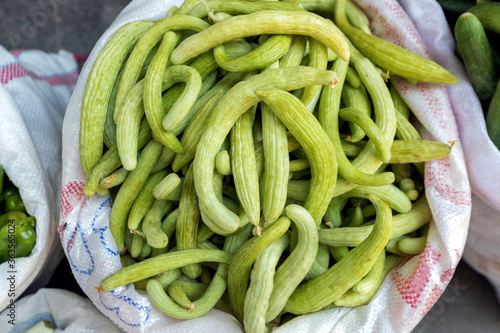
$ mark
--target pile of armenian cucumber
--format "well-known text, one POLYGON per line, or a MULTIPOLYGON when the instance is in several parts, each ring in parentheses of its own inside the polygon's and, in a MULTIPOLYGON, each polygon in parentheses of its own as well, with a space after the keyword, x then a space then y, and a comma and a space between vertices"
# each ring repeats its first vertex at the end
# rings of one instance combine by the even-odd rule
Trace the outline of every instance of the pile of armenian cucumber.
POLYGON ((499 83, 500 63, 499 49, 500 41, 500 2, 478 1, 476 6, 475 1, 438 1, 443 8, 454 31, 457 44, 457 53, 462 59, 473 86, 482 104, 485 115, 488 134, 495 145, 500 149, 500 87, 499 83), (456 20, 454 16, 460 14, 456 20))
POLYGON ((87 180, 83 192, 88 196, 111 193, 113 200, 109 226, 125 267, 104 278, 95 289, 104 293, 133 282, 137 289, 145 289, 154 307, 171 317, 192 320, 215 308, 233 314, 243 325, 246 332, 264 332, 299 315, 339 306, 357 307, 369 303, 391 269, 409 256, 421 253, 425 247, 431 212, 424 193, 423 162, 446 157, 452 149, 448 144, 423 140, 409 119, 410 111, 387 77, 387 72, 410 80, 452 84, 458 80, 441 66, 370 34, 366 15, 350 1, 251 1, 187 0, 157 22, 139 21, 122 26, 102 49, 90 73, 82 103, 80 130, 80 161, 87 180), (325 7, 335 17, 319 15, 325 7))

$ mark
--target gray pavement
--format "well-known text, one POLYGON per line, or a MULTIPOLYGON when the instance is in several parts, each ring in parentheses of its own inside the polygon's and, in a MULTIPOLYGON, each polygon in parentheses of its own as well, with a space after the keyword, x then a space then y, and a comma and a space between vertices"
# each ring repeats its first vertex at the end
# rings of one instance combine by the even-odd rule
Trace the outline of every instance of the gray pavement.
MULTIPOLYGON (((63 49, 83 55, 88 54, 99 37, 110 24, 123 7, 127 5, 130 1, 122 0, 2 0, 0 6, 0 44, 10 50, 32 48, 53 52, 63 49)), ((455 332, 457 333, 474 332, 491 333, 500 332, 500 305, 496 299, 494 291, 486 279, 462 262, 458 267, 454 276, 444 294, 413 332, 422 333, 455 332)), ((72 274, 65 273, 65 279, 72 274)))
POLYGON ((54 52, 60 49, 65 49, 72 52, 82 54, 89 53, 94 44, 102 33, 113 21, 116 16, 129 2, 124 0, 11 0, 2 0, 0 6, 0 43, 8 49, 19 49, 32 48, 54 52))

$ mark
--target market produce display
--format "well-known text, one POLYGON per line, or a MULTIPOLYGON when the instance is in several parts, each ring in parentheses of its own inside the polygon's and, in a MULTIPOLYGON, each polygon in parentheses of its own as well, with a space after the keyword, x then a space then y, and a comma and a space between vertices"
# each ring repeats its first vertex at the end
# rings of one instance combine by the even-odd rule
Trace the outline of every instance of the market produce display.
POLYGON ((188 1, 158 22, 132 22, 122 27, 103 48, 90 74, 82 103, 80 130, 80 158, 87 180, 83 191, 87 195, 112 193, 113 203, 109 226, 125 267, 105 279, 95 288, 104 293, 129 283, 146 290, 155 307, 169 316, 182 319, 198 318, 214 307, 235 315, 249 332, 262 332, 274 325, 280 325, 298 315, 338 306, 356 306, 368 304, 389 272, 406 257, 424 251, 431 212, 424 195, 423 162, 443 158, 451 152, 450 144, 423 140, 410 121, 411 112, 391 84, 391 75, 401 75, 411 82, 456 83, 456 78, 441 66, 371 35, 363 12, 346 0, 329 1, 275 2, 219 1, 188 1), (334 17, 320 16, 326 6, 334 11, 334 17))
POLYGON ((483 111, 485 115, 488 134, 495 145, 500 149, 500 86, 499 82, 500 64, 500 57, 498 53, 498 45, 494 47, 500 40, 498 36, 500 32, 500 2, 487 2, 472 6, 470 2, 462 1, 454 3, 439 1, 446 13, 461 14, 456 21, 451 20, 450 25, 454 25, 454 32, 457 43, 457 50, 463 61, 472 84, 483 106, 483 111))
POLYGON ((36 242, 36 218, 28 215, 24 203, 17 189, 8 178, 2 166, 0 166, 0 215, 0 264, 12 259, 29 256, 36 242))

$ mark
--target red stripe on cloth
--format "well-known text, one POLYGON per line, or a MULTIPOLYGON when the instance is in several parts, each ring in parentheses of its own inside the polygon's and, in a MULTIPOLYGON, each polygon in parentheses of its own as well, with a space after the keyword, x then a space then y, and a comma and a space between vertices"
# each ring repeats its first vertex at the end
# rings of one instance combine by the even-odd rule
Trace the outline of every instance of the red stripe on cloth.
POLYGON ((16 78, 26 77, 30 77, 35 80, 44 81, 48 83, 52 86, 71 85, 75 85, 78 78, 79 73, 76 69, 70 73, 59 75, 44 76, 40 76, 30 71, 28 71, 19 64, 17 63, 12 63, 0 68, 0 83, 6 84, 16 78))
POLYGON ((18 58, 21 53, 25 51, 25 49, 16 49, 9 52, 16 58, 18 58))
POLYGON ((87 59, 89 55, 90 54, 79 54, 75 53, 74 52, 73 57, 77 62, 85 62, 87 59))
MULTIPOLYGON (((65 185, 61 193, 61 204, 60 206, 61 220, 64 220, 73 209, 75 205, 76 205, 81 201, 84 196, 83 190, 85 183, 82 181, 74 181, 65 185)), ((88 199, 83 199, 84 201, 88 199)))

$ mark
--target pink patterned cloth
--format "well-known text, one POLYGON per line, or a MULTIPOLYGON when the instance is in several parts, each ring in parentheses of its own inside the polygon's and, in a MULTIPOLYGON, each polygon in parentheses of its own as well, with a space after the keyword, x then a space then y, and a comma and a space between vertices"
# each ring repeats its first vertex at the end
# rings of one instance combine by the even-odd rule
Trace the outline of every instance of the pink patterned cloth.
POLYGON ((435 1, 427 0, 418 2, 405 0, 400 0, 400 3, 414 21, 431 55, 440 62, 460 79, 460 83, 447 87, 461 137, 467 168, 472 190, 472 212, 468 237, 464 254, 464 258, 472 267, 486 276, 494 286, 497 292, 497 298, 500 299, 500 248, 498 241, 500 237, 500 173, 498 169, 500 162, 500 152, 488 136, 482 107, 462 64, 454 55, 455 43, 453 37, 448 29, 442 12, 439 6, 435 1), (441 24, 433 24, 429 22, 430 18, 438 18, 441 24))

